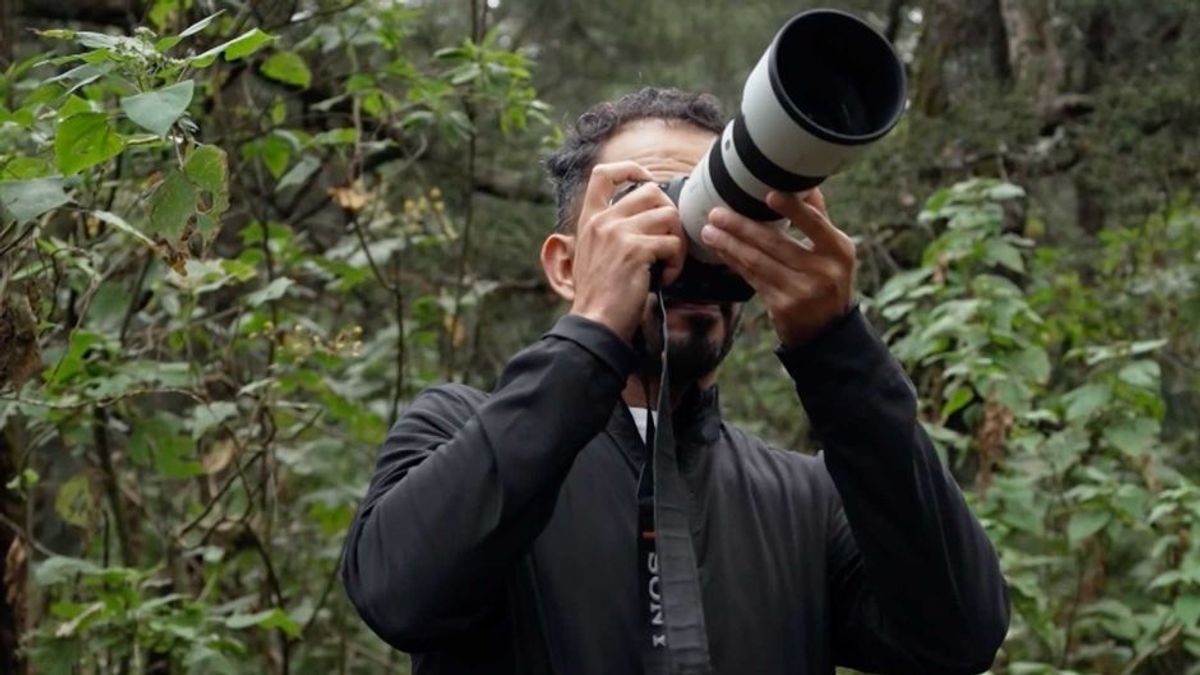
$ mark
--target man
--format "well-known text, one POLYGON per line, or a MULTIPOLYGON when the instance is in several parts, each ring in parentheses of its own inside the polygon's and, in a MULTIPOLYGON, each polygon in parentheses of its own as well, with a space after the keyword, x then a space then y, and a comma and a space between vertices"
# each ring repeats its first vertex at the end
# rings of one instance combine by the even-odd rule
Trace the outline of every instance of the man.
MULTIPOLYGON (((647 89, 584 113, 564 147, 547 163, 557 189, 559 227, 542 246, 541 262, 549 283, 572 308, 545 336, 512 358, 491 395, 453 384, 427 390, 412 403, 385 441, 371 486, 348 535, 343 576, 348 594, 368 625, 391 645, 412 653, 418 675, 481 673, 625 674, 642 672, 649 619, 641 598, 637 555, 639 473, 647 456, 634 414, 644 421, 659 371, 660 320, 650 296, 650 266, 662 260, 666 284, 679 274, 687 249, 676 208, 656 185, 643 185, 614 202, 618 189, 630 183, 664 180, 691 172, 723 127, 712 97, 647 89)), ((752 285, 767 308, 781 344, 778 353, 825 448, 817 457, 778 450, 720 420, 715 386, 717 367, 730 347, 741 307, 729 304, 671 304, 667 310, 672 392, 682 392, 672 413, 681 471, 693 499, 690 513, 712 668, 715 674, 830 674, 836 664, 881 673, 976 673, 988 668, 1008 628, 1008 597, 995 554, 918 422, 912 385, 853 303, 854 246, 829 220, 819 190, 807 195, 772 194, 768 202, 810 240, 808 244, 719 208, 703 231, 704 243, 752 285)))

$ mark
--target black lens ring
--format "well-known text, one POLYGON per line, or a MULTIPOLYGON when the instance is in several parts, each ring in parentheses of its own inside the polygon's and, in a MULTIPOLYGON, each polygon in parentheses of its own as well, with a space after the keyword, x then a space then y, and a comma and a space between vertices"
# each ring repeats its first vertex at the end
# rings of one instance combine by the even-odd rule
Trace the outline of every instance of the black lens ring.
POLYGON ((726 168, 723 156, 723 144, 718 140, 714 145, 709 155, 708 169, 713 185, 721 199, 733 210, 755 221, 766 222, 778 220, 782 217, 763 202, 744 190, 732 177, 726 168))
POLYGON ((733 122, 732 134, 734 146, 739 158, 749 171, 759 180, 774 189, 786 192, 797 192, 817 186, 823 181, 825 177, 813 177, 791 172, 776 164, 760 151, 749 134, 743 113, 739 113, 733 122))

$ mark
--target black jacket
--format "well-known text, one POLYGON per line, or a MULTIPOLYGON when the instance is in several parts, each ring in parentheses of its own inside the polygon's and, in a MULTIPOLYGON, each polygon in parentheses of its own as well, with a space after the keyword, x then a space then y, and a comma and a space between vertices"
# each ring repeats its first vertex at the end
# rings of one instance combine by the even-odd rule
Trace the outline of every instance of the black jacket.
MULTIPOLYGON (((637 481, 645 447, 620 396, 635 357, 623 341, 598 323, 567 315, 543 339, 514 356, 491 395, 458 384, 431 388, 415 400, 388 434, 371 484, 346 541, 343 577, 348 594, 368 625, 387 642, 412 654, 417 675, 533 673, 616 675, 641 673, 639 642, 644 634, 637 568, 637 481)), ((718 675, 828 675, 836 664, 879 673, 977 673, 988 668, 1007 631, 1008 596, 995 553, 917 421, 913 386, 858 310, 853 311, 810 344, 778 353, 825 448, 817 457, 776 449, 720 420, 715 389, 692 390, 674 414, 681 469, 694 497, 692 519, 713 668, 718 675)))

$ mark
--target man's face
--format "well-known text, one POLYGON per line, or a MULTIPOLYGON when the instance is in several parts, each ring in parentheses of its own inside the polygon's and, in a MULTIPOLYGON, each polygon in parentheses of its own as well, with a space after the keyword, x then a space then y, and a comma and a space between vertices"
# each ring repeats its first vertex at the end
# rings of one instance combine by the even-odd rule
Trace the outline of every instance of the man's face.
MULTIPOLYGON (((667 299, 667 325, 670 341, 668 353, 672 380, 679 383, 692 383, 713 372, 730 349, 742 307, 738 302, 707 303, 676 302, 667 299)), ((664 182, 676 177, 690 174, 695 165, 700 162, 717 136, 711 132, 682 122, 667 123, 661 120, 642 120, 625 124, 604 144, 597 158, 597 163, 631 160, 643 166, 657 181, 664 182)), ((646 341, 648 359, 641 365, 643 373, 657 376, 659 368, 658 357, 662 348, 661 320, 656 295, 649 294, 643 314, 641 331, 646 341)))

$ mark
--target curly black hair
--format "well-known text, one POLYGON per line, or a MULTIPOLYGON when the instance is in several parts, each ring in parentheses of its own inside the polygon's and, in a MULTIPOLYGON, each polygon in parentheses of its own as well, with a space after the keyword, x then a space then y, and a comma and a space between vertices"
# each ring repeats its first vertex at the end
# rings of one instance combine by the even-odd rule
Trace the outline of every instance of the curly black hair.
POLYGON ((584 189, 601 147, 618 129, 629 122, 645 119, 660 119, 669 122, 680 121, 720 134, 725 124, 719 101, 712 94, 686 92, 671 88, 662 89, 647 87, 613 101, 596 104, 579 116, 561 147, 546 158, 544 165, 554 188, 556 207, 556 232, 568 232, 573 230, 578 214, 577 202, 584 189))

